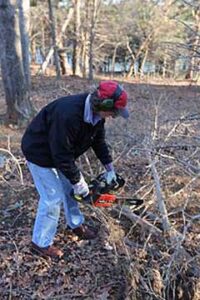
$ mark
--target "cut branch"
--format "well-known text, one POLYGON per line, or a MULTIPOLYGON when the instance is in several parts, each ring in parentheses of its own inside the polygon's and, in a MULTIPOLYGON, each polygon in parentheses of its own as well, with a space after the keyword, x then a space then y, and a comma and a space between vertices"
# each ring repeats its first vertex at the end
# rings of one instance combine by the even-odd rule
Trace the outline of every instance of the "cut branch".
POLYGON ((170 230, 171 226, 169 221, 168 216, 167 210, 165 205, 164 198, 162 194, 161 186, 159 177, 155 164, 155 160, 152 159, 150 152, 147 153, 149 154, 147 154, 150 165, 152 172, 155 184, 155 188, 156 196, 158 204, 158 208, 160 212, 162 221, 163 228, 165 232, 171 231, 170 230))

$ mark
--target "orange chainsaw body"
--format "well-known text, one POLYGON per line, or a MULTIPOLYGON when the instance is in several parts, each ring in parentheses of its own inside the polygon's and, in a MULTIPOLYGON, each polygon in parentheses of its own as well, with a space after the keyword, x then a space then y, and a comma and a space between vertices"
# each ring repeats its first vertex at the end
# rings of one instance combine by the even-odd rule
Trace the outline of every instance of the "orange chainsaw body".
POLYGON ((110 194, 103 194, 99 196, 93 204, 93 206, 98 207, 109 207, 113 205, 116 200, 116 195, 110 194))

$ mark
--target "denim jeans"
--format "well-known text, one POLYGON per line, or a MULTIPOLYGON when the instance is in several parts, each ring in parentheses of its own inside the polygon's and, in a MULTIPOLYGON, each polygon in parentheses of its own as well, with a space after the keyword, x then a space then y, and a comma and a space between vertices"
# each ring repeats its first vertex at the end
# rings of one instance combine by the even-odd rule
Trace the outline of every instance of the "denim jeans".
POLYGON ((64 210, 65 214, 66 222, 69 227, 73 229, 80 226, 84 221, 84 217, 79 208, 78 203, 70 195, 71 189, 72 191, 72 186, 67 178, 58 170, 54 168, 44 168, 30 162, 26 162, 31 173, 37 190, 40 196, 34 227, 33 232, 32 241, 40 247, 46 247, 52 244, 57 230, 58 220, 59 220, 61 204, 63 203, 64 210))

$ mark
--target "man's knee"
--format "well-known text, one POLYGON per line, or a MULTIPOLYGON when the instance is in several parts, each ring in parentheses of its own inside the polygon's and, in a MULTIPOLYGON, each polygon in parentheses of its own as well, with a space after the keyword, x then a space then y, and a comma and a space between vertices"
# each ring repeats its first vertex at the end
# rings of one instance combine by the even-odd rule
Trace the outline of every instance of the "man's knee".
POLYGON ((59 218, 60 212, 60 205, 51 205, 53 206, 49 206, 47 211, 47 215, 49 218, 57 220, 59 218))
POLYGON ((46 200, 43 204, 43 209, 42 209, 45 215, 52 219, 58 219, 60 214, 60 210, 61 204, 63 201, 62 197, 58 197, 60 198, 55 198, 54 201, 52 201, 46 200))

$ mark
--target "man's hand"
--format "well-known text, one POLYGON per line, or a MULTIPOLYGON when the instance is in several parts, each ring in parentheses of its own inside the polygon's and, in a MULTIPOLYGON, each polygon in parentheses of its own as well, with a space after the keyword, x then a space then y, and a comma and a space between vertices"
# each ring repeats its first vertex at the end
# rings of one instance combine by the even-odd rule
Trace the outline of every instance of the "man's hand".
POLYGON ((117 178, 116 174, 114 170, 114 165, 113 167, 112 161, 111 163, 104 165, 104 166, 106 170, 106 171, 103 175, 103 176, 105 179, 107 184, 109 185, 114 182, 116 182, 117 178))
POLYGON ((89 189, 87 184, 82 174, 81 173, 81 178, 79 182, 73 185, 74 194, 79 196, 86 197, 89 193, 89 189))
POLYGON ((107 171, 104 173, 104 177, 106 181, 107 184, 109 185, 114 182, 116 182, 117 176, 116 178, 116 174, 114 170, 110 170, 112 171, 107 171))

